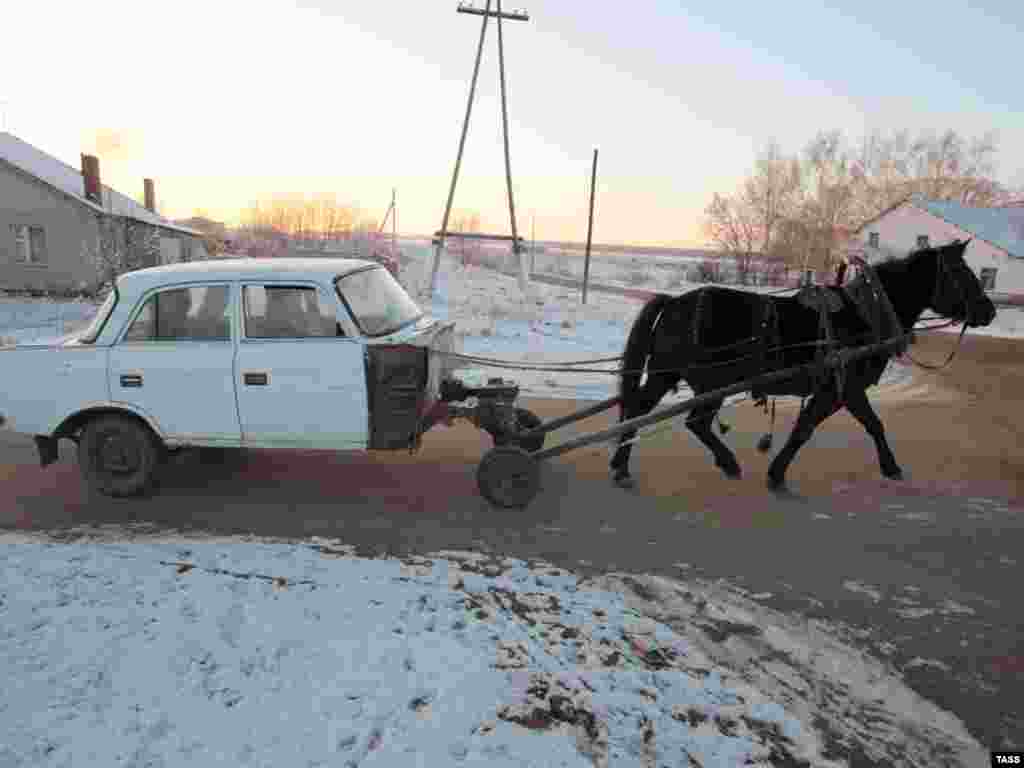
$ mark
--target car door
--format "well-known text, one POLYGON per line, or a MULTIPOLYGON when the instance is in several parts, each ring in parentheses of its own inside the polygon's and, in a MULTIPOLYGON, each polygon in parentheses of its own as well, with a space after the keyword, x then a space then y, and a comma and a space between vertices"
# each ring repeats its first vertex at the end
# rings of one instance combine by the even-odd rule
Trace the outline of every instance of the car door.
POLYGON ((139 303, 125 331, 111 349, 108 366, 108 378, 112 401, 128 404, 152 417, 169 441, 198 445, 240 445, 241 433, 235 396, 233 370, 235 347, 233 340, 232 306, 237 302, 231 283, 217 282, 170 287, 152 292, 139 303))
POLYGON ((255 281, 242 284, 242 329, 235 370, 243 442, 248 446, 345 449, 366 448, 368 429, 367 391, 363 345, 358 339, 346 334, 338 314, 342 309, 338 298, 316 283, 255 281))

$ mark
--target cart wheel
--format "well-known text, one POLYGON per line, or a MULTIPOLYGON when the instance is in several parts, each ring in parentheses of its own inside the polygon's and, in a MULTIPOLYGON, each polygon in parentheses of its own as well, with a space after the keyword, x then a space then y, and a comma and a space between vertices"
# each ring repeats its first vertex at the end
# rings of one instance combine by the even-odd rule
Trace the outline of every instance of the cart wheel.
POLYGON ((522 448, 514 445, 506 445, 493 448, 486 453, 478 466, 477 475, 478 487, 482 496, 495 506, 506 508, 525 508, 539 492, 539 463, 522 448))
MULTIPOLYGON (((529 453, 541 450, 543 448, 546 436, 545 434, 537 435, 522 441, 517 440, 514 435, 500 435, 494 434, 494 442, 495 446, 512 445, 519 446, 529 453)), ((515 408, 515 414, 517 431, 524 432, 536 428, 543 423, 539 417, 530 410, 523 408, 515 408)))

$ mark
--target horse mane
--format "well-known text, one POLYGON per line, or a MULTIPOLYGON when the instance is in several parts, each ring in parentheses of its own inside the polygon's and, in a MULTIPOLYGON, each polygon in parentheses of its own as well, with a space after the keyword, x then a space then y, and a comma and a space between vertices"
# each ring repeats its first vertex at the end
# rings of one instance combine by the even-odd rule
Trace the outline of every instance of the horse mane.
POLYGON ((956 240, 945 245, 926 248, 917 248, 905 254, 889 253, 882 259, 871 265, 875 268, 883 268, 883 271, 893 273, 904 273, 920 259, 925 254, 943 250, 958 245, 962 245, 963 241, 956 240))
POLYGON ((877 269, 881 268, 884 272, 895 273, 905 273, 917 260, 922 254, 931 249, 918 249, 902 255, 890 254, 871 265, 877 269))

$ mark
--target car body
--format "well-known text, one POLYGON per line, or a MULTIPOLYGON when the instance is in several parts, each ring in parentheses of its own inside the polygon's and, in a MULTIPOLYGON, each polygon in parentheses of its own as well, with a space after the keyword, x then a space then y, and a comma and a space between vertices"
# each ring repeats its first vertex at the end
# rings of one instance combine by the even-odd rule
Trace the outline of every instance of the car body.
MULTIPOLYGON (((80 444, 90 424, 99 419, 128 426, 133 440, 151 441, 157 453, 186 446, 351 450, 416 448, 424 431, 452 414, 443 407, 447 402, 487 392, 455 386, 456 395, 441 396, 444 385, 454 383, 454 325, 425 315, 381 264, 354 259, 219 259, 161 266, 122 274, 88 326, 50 343, 22 344, 0 350, 5 382, 0 398, 0 428, 35 436, 43 466, 56 460, 58 439, 68 438, 80 444)), ((518 390, 499 387, 495 392, 514 399, 518 390)), ((94 453, 108 450, 107 444, 94 441, 94 453)))

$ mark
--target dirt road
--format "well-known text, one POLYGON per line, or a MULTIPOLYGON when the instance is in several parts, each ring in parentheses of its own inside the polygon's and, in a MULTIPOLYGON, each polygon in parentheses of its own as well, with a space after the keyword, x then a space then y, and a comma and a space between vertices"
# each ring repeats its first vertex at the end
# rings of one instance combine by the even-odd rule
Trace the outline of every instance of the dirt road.
MULTIPOLYGON (((855 420, 842 413, 828 420, 792 466, 789 482, 805 501, 775 501, 763 488, 768 459, 753 447, 768 423, 763 413, 746 404, 727 416, 733 427, 727 438, 746 470, 742 481, 725 480, 693 437, 670 430, 638 445, 632 466, 639 485, 632 493, 612 488, 607 475, 608 453, 599 447, 570 454, 544 467, 542 496, 525 512, 496 512, 477 496, 473 470, 489 441, 466 424, 432 433, 421 454, 337 455, 247 451, 207 464, 186 456, 167 468, 158 497, 140 500, 95 499, 86 495, 67 445, 57 466, 39 470, 30 440, 9 435, 0 436, 0 526, 45 529, 84 524, 148 522, 158 526, 278 536, 338 536, 368 552, 415 552, 474 548, 526 558, 540 557, 585 574, 617 570, 725 579, 768 605, 844 628, 861 644, 902 671, 914 689, 961 717, 978 740, 991 748, 1024 748, 1024 625, 1018 611, 1024 544, 1024 461, 1020 437, 1024 419, 1024 344, 969 336, 952 368, 938 373, 922 373, 911 383, 881 394, 875 402, 908 480, 898 483, 880 480, 873 445, 855 420)), ((920 360, 940 361, 956 337, 926 337, 911 350, 920 360)), ((547 418, 573 409, 573 402, 534 401, 528 405, 547 418)), ((563 431, 567 435, 611 422, 607 415, 563 431)), ((780 406, 780 428, 789 429, 793 408, 780 406)))

